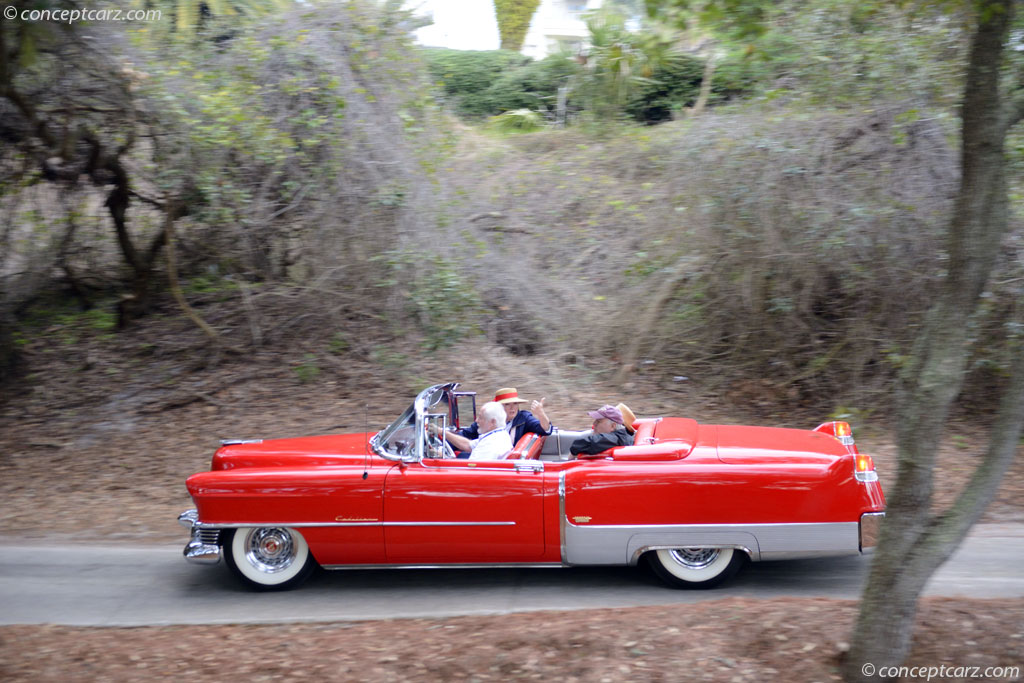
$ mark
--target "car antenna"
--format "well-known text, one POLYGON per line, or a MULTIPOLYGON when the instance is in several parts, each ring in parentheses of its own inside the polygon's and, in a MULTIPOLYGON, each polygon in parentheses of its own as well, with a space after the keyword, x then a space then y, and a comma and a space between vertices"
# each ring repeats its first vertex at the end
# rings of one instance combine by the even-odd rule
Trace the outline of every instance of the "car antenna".
POLYGON ((368 476, 368 461, 370 449, 369 447, 368 426, 368 404, 364 404, 364 437, 365 441, 364 454, 364 469, 362 477, 364 481, 368 476))

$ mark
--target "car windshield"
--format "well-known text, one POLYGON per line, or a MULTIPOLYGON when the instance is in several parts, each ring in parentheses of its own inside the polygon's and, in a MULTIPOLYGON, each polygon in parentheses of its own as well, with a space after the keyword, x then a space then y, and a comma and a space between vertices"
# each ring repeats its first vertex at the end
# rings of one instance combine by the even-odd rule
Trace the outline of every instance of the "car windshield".
POLYGON ((406 457, 416 456, 416 434, 417 418, 425 413, 442 413, 451 417, 451 401, 452 391, 458 386, 457 382, 432 386, 420 393, 414 401, 402 414, 399 418, 371 439, 371 444, 379 455, 406 457))

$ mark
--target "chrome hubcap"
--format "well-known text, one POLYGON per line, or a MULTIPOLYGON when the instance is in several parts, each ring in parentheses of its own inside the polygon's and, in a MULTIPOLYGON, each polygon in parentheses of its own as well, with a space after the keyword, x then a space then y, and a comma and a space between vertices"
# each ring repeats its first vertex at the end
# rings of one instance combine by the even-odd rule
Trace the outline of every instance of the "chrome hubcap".
POLYGON ((263 572, 270 573, 280 572, 288 568, 295 561, 295 550, 291 534, 284 528, 261 528, 251 531, 246 541, 246 559, 254 567, 263 572))
POLYGON ((720 553, 720 549, 716 548, 681 548, 671 550, 669 553, 673 561, 682 566, 688 569, 702 569, 711 565, 718 557, 720 553))

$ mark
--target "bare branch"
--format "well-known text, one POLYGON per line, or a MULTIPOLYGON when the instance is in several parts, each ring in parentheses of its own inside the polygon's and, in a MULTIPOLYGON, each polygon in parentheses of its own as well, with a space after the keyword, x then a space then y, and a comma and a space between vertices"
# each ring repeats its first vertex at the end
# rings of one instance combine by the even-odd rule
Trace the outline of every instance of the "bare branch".
POLYGON ((190 307, 183 294, 178 279, 175 251, 174 232, 174 225, 179 211, 175 203, 169 202, 165 212, 165 222, 162 234, 166 236, 166 249, 169 284, 173 296, 186 316, 192 321, 215 343, 220 347, 237 354, 244 354, 241 349, 224 343, 223 338, 190 307))

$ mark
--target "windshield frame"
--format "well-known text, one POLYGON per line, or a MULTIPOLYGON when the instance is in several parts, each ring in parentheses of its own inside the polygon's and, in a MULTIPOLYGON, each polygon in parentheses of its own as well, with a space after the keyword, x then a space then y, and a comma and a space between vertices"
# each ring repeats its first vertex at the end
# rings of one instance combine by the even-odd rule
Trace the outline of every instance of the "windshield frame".
POLYGON ((436 405, 441 399, 436 394, 447 396, 449 409, 449 421, 453 420, 452 407, 455 400, 454 393, 460 383, 450 382, 428 387, 418 394, 411 405, 392 423, 374 435, 369 441, 373 451, 385 459, 410 463, 422 461, 425 449, 424 436, 424 415, 432 405, 436 405), (410 425, 414 428, 415 440, 411 452, 402 453, 389 450, 384 446, 398 431, 410 425), (433 403, 428 403, 428 399, 434 399, 433 403))

